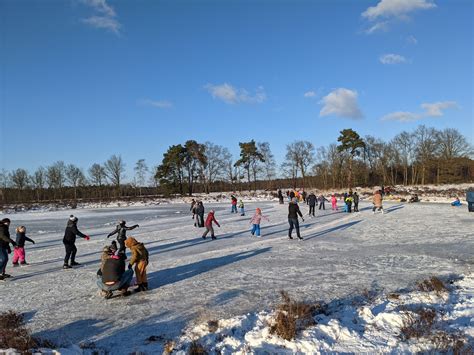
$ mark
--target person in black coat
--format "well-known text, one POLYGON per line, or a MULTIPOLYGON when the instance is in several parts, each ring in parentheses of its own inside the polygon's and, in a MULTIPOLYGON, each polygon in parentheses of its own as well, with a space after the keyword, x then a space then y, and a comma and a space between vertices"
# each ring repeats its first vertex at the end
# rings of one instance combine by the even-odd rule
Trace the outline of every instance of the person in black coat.
POLYGON ((132 230, 140 226, 136 224, 130 227, 126 226, 126 221, 122 220, 121 220, 118 225, 117 225, 115 230, 107 235, 107 239, 115 234, 119 234, 117 236, 117 240, 119 244, 119 247, 118 254, 125 254, 126 249, 125 245, 125 241, 127 238, 126 233, 128 230, 132 230))
POLYGON ((355 212, 359 212, 358 208, 359 200, 359 196, 356 191, 355 193, 354 191, 353 196, 353 202, 354 206, 353 211, 355 212))
POLYGON ((125 260, 118 256, 112 255, 106 259, 97 274, 97 284, 102 291, 102 293, 107 300, 113 296, 113 291, 117 290, 121 291, 122 296, 126 296, 130 294, 129 287, 133 277, 133 271, 130 264, 128 270, 125 270, 125 260))
POLYGON ((16 246, 16 242, 10 238, 9 228, 10 224, 10 219, 6 218, 0 221, 0 277, 0 281, 10 277, 12 275, 6 274, 6 267, 8 263, 8 256, 11 252, 10 243, 15 247, 16 246))
POLYGON ((284 204, 284 199, 281 189, 280 190, 279 188, 278 193, 279 204, 284 204))
POLYGON ((312 191, 307 198, 307 202, 309 206, 309 215, 315 216, 315 206, 317 201, 317 197, 316 196, 312 191))
POLYGON ((196 223, 197 227, 201 228, 204 227, 204 217, 205 209, 203 205, 202 201, 198 201, 195 211, 196 211, 196 223))
POLYGON ((325 202, 330 202, 324 197, 325 196, 321 194, 318 199, 319 199, 319 210, 321 210, 321 207, 324 211, 325 209, 325 202))
POLYGON ((288 235, 289 239, 293 239, 292 234, 293 229, 295 228, 296 230, 297 237, 301 240, 303 239, 300 234, 298 217, 299 215, 302 219, 303 222, 304 220, 303 216, 299 208, 296 198, 293 198, 289 205, 289 209, 288 220, 290 226, 289 228, 288 235))
POLYGON ((78 218, 72 215, 71 215, 69 219, 66 227, 64 236, 63 241, 65 248, 66 254, 65 256, 63 268, 66 269, 70 268, 74 266, 81 265, 75 261, 75 257, 77 252, 77 249, 75 245, 76 237, 77 236, 81 237, 89 241, 90 237, 84 234, 78 230, 77 225, 78 218), (70 264, 68 263, 70 259, 70 264))

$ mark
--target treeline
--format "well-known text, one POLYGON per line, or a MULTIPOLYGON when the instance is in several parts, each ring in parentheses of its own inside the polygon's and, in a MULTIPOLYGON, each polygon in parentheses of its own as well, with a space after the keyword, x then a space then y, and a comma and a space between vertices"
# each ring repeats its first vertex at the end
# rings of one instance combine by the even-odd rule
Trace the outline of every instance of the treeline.
POLYGON ((134 164, 134 176, 125 183, 126 165, 120 156, 114 155, 104 163, 94 163, 85 171, 79 167, 59 161, 47 167, 41 167, 31 173, 22 168, 10 172, 3 170, 0 174, 0 198, 2 203, 45 202, 72 200, 98 201, 110 199, 192 194, 198 192, 207 192, 286 188, 301 188, 334 189, 353 186, 435 184, 472 182, 474 178, 473 148, 458 130, 450 128, 439 130, 422 125, 411 132, 403 131, 387 142, 372 136, 361 137, 352 129, 343 130, 335 143, 317 148, 311 142, 298 140, 286 146, 285 160, 278 166, 272 153, 268 142, 239 142, 240 156, 235 160, 228 148, 208 142, 201 143, 191 140, 181 144, 171 146, 164 154, 160 164, 150 169, 143 158, 134 164))

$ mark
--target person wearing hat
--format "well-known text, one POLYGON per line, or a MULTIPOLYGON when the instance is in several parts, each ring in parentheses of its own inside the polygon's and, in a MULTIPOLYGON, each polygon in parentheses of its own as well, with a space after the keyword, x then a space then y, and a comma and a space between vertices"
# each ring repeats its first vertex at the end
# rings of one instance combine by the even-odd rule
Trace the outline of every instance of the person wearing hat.
POLYGON ((213 210, 211 210, 208 215, 205 224, 206 230, 202 236, 203 239, 206 239, 207 234, 209 233, 211 234, 211 238, 214 240, 216 239, 215 234, 214 236, 213 222, 219 227, 221 226, 215 218, 215 211, 213 210))
POLYGON ((126 226, 126 221, 122 220, 120 220, 118 225, 117 225, 115 230, 107 235, 107 239, 115 234, 117 234, 117 240, 119 244, 120 248, 119 246, 118 254, 123 255, 121 254, 125 255, 125 251, 126 249, 125 245, 125 241, 127 238, 126 233, 128 230, 132 230, 140 226, 137 224, 130 227, 126 226))
POLYGON ((15 247, 16 246, 16 242, 10 238, 9 228, 10 224, 10 219, 5 218, 0 221, 0 281, 10 277, 12 275, 6 274, 6 267, 8 263, 8 256, 11 252, 10 243, 15 247))
POLYGON ((90 237, 84 234, 78 230, 77 225, 78 218, 72 215, 70 215, 65 231, 63 239, 63 245, 64 243, 66 253, 64 261, 63 269, 68 269, 81 264, 75 261, 75 257, 77 252, 77 249, 75 245, 76 237, 77 235, 89 241, 90 237))

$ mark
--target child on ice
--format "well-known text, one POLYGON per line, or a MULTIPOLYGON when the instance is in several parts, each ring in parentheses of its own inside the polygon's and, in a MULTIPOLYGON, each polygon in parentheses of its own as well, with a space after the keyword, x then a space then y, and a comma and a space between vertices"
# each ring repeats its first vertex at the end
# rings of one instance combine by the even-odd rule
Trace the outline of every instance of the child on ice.
POLYGON ((337 209, 337 199, 334 193, 331 197, 332 210, 337 211, 338 207, 337 209))
POLYGON ((26 228, 23 226, 21 226, 16 229, 16 244, 18 244, 14 247, 13 266, 15 267, 19 265, 18 261, 19 261, 21 265, 28 265, 28 264, 25 260, 25 252, 24 245, 25 247, 25 242, 28 241, 34 244, 36 243, 31 239, 26 236, 26 228))
POLYGON ((128 237, 125 242, 125 246, 130 249, 132 255, 130 261, 128 268, 131 269, 134 264, 135 266, 135 273, 137 281, 138 287, 136 290, 137 292, 142 291, 148 290, 148 284, 146 272, 146 268, 148 264, 149 256, 148 252, 143 243, 139 243, 136 239, 132 237, 128 237))
POLYGON ((250 222, 251 225, 252 223, 252 228, 251 232, 252 236, 255 235, 258 237, 260 237, 260 226, 261 220, 262 218, 268 221, 269 223, 269 219, 265 216, 263 216, 260 208, 257 208, 255 213, 250 222))
POLYGON ((214 230, 212 225, 214 221, 214 223, 219 227, 220 227, 220 225, 214 216, 215 212, 214 210, 211 210, 208 215, 205 224, 206 230, 202 236, 203 239, 206 239, 207 234, 210 233, 213 240, 217 239, 216 238, 214 234, 214 230))
POLYGON ((239 203, 239 207, 241 215, 241 216, 245 216, 245 213, 243 200, 240 200, 239 203))

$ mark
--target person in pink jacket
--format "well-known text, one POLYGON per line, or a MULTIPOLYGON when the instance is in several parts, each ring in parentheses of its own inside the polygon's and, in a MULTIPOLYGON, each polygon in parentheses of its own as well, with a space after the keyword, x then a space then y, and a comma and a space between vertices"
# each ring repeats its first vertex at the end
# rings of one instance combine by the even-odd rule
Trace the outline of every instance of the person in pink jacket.
POLYGON ((331 197, 332 209, 333 210, 337 211, 337 199, 334 193, 331 197))
POLYGON ((251 234, 253 235, 257 235, 255 236, 260 237, 260 225, 262 218, 268 221, 270 220, 265 216, 263 216, 260 208, 257 208, 255 213, 250 222, 251 225, 252 223, 252 227, 251 234))

